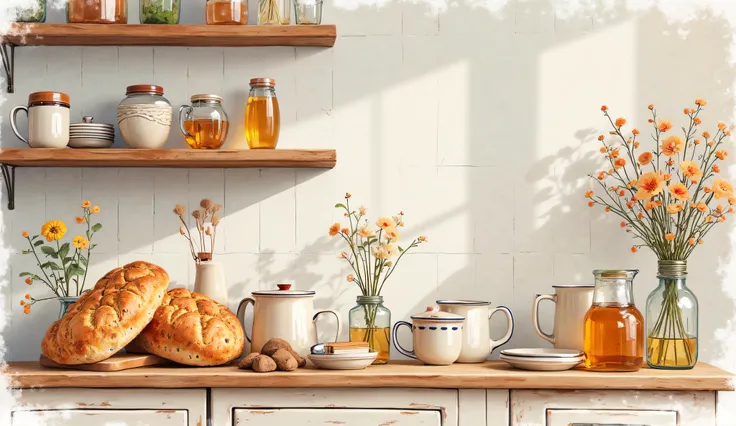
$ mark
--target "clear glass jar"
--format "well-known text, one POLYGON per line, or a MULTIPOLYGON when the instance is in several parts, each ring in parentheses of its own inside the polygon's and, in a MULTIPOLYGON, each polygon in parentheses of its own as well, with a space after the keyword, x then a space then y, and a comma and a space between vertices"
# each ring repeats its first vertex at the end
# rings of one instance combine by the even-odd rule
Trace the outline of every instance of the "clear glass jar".
POLYGON ((659 286, 648 296, 646 305, 647 345, 647 363, 651 368, 664 369, 690 369, 695 366, 698 356, 698 305, 697 298, 686 285, 686 261, 659 260, 659 286))
POLYGON ((387 364, 390 356, 390 338, 391 314, 389 310, 383 306, 383 296, 367 296, 363 295, 357 297, 357 305, 349 311, 349 330, 351 342, 369 342, 370 350, 378 352, 377 358, 372 364, 377 365, 387 364))
POLYGON ((141 24, 178 24, 180 19, 180 0, 140 0, 140 11, 139 15, 141 24))
POLYGON ((259 8, 258 13, 258 25, 289 25, 291 22, 291 0, 258 0, 258 4, 259 8))
POLYGON ((46 0, 35 0, 30 7, 25 7, 15 6, 15 22, 30 23, 43 23, 46 19, 46 14, 47 4, 46 0))
POLYGON ((248 21, 248 11, 247 0, 207 0, 206 7, 206 23, 209 25, 247 25, 248 21))
POLYGON ((224 143, 227 137, 229 126, 229 122, 228 117, 222 105, 222 98, 215 95, 199 94, 191 96, 191 105, 182 105, 179 110, 179 123, 181 131, 184 135, 187 143, 191 148, 198 149, 219 149, 224 143))
POLYGON ((293 0, 295 20, 297 25, 318 25, 321 23, 323 2, 322 0, 293 0))
POLYGON ((592 306, 585 315, 584 324, 584 348, 586 369, 602 371, 638 371, 643 364, 644 348, 644 317, 634 304, 633 293, 633 280, 639 270, 596 270, 593 272, 595 279, 595 286, 592 306))
POLYGON ((155 85, 133 85, 126 88, 126 96, 119 105, 117 111, 117 120, 120 133, 126 143, 130 148, 141 149, 160 149, 166 142, 170 133, 172 118, 172 107, 168 100, 163 96, 164 92, 163 87, 155 85))
POLYGON ((275 80, 268 78, 255 78, 250 80, 250 90, 245 113, 245 123, 246 139, 248 144, 251 149, 273 149, 277 146, 280 130, 280 114, 278 102, 275 91, 275 80))
POLYGON ((112 24, 127 24, 127 0, 69 0, 67 7, 67 19, 68 23, 89 23, 112 24))

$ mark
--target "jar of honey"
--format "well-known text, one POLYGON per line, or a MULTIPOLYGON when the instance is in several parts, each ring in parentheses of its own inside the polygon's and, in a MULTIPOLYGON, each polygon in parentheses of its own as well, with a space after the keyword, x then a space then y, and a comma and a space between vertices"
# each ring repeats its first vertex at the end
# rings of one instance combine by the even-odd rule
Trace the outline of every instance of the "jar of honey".
POLYGON ((275 91, 275 81, 270 78, 254 78, 250 80, 250 90, 247 102, 245 116, 245 123, 246 139, 248 144, 251 149, 274 149, 278 142, 280 127, 280 115, 278 102, 275 91))
POLYGON ((248 9, 247 0, 207 0, 206 5, 206 23, 209 25, 247 25, 248 21, 248 9))
POLYGON ((596 270, 593 272, 595 279, 595 286, 592 306, 585 315, 584 324, 584 349, 586 369, 601 371, 638 371, 643 364, 644 346, 644 317, 634 304, 633 293, 633 280, 639 270, 596 270))
POLYGON ((216 95, 206 94, 199 94, 191 96, 191 105, 182 105, 179 110, 179 118, 180 130, 184 134, 186 142, 191 148, 198 149, 218 149, 223 145, 226 140, 229 128, 229 122, 228 117, 222 105, 222 98, 216 95))
POLYGON ((127 0, 69 0, 67 7, 67 23, 73 23, 121 24, 127 24, 127 0))

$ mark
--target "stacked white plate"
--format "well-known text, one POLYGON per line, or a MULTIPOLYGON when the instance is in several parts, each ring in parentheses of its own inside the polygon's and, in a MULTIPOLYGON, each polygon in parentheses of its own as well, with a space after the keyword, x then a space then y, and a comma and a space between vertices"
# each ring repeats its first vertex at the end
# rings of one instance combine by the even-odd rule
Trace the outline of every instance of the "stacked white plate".
POLYGON ((369 352, 365 353, 328 354, 313 354, 307 355, 309 359, 317 368, 339 370, 358 370, 363 369, 371 365, 378 355, 378 352, 369 352))
POLYGON ((106 148, 111 146, 114 142, 114 126, 110 124, 103 124, 93 123, 93 117, 85 116, 82 123, 74 123, 70 125, 70 140, 68 146, 74 148, 106 148))
POLYGON ((520 369, 538 371, 561 371, 570 369, 582 362, 584 357, 583 352, 577 350, 559 349, 535 348, 525 348, 521 349, 510 349, 502 350, 499 358, 514 367, 520 369))

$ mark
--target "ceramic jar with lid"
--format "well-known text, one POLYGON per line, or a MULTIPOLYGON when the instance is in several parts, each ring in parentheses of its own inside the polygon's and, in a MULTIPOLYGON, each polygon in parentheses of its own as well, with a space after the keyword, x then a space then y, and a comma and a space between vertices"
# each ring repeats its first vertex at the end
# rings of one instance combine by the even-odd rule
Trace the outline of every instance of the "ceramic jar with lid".
POLYGON ((163 96, 164 92, 163 87, 155 85, 133 85, 126 88, 126 97, 119 105, 117 111, 117 120, 121 135, 128 146, 135 149, 158 149, 164 146, 169 136, 172 120, 172 107, 168 100, 163 96))
POLYGON ((333 310, 314 310, 314 301, 315 291, 291 290, 291 284, 278 284, 278 290, 268 290, 252 292, 253 298, 244 298, 238 306, 237 317, 244 322, 245 312, 249 304, 254 306, 253 323, 251 337, 246 330, 245 337, 251 344, 251 352, 259 352, 265 343, 272 338, 280 338, 290 343, 294 351, 305 358, 310 352, 310 348, 317 343, 317 327, 316 322, 319 316, 325 313, 333 314, 337 321, 336 342, 340 334, 341 328, 341 320, 339 314, 333 310))
POLYGON ((393 326, 391 339, 396 348, 401 354, 418 360, 425 364, 432 365, 450 365, 457 361, 461 352, 463 340, 463 332, 465 317, 453 313, 440 311, 435 307, 429 306, 426 311, 411 316, 412 322, 399 321, 393 326), (406 326, 411 330, 413 338, 413 350, 409 351, 403 348, 397 339, 397 332, 401 326, 406 326))
POLYGON ((179 110, 179 123, 181 132, 184 134, 186 142, 191 148, 198 149, 218 149, 225 143, 229 128, 229 122, 228 117, 222 105, 223 100, 220 96, 208 94, 198 94, 191 96, 191 105, 182 105, 179 110))
POLYGON ((23 105, 14 107, 10 113, 10 122, 12 130, 19 139, 33 148, 62 148, 67 146, 69 142, 70 112, 70 96, 60 92, 45 91, 30 93, 27 106, 23 105), (24 110, 28 116, 28 139, 24 138, 19 132, 16 121, 17 113, 24 110))
POLYGON ((278 101, 275 91, 275 80, 270 78, 254 78, 250 80, 250 90, 247 102, 245 116, 245 122, 246 138, 248 145, 251 149, 272 149, 276 148, 280 132, 280 114, 278 101))

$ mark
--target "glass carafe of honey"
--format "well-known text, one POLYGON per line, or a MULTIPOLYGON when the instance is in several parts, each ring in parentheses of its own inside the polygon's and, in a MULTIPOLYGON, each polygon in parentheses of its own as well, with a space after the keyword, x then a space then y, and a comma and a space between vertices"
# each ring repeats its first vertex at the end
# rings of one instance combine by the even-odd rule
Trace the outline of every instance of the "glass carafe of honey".
POLYGON ((227 115, 222 105, 222 98, 215 95, 201 94, 191 96, 191 105, 181 105, 179 112, 179 118, 180 128, 185 137, 186 142, 191 148, 198 149, 218 149, 223 145, 226 140, 229 127, 229 123, 227 115))
POLYGON ((280 127, 280 115, 278 102, 275 91, 275 81, 270 78, 255 78, 250 80, 250 90, 247 102, 245 116, 245 125, 246 139, 248 144, 251 149, 274 149, 278 142, 280 127))
POLYGON ((633 297, 633 280, 639 270, 594 270, 595 286, 592 305, 584 318, 584 348, 586 369, 601 371, 637 371, 642 367, 644 351, 644 319, 640 311, 635 307, 633 297))

